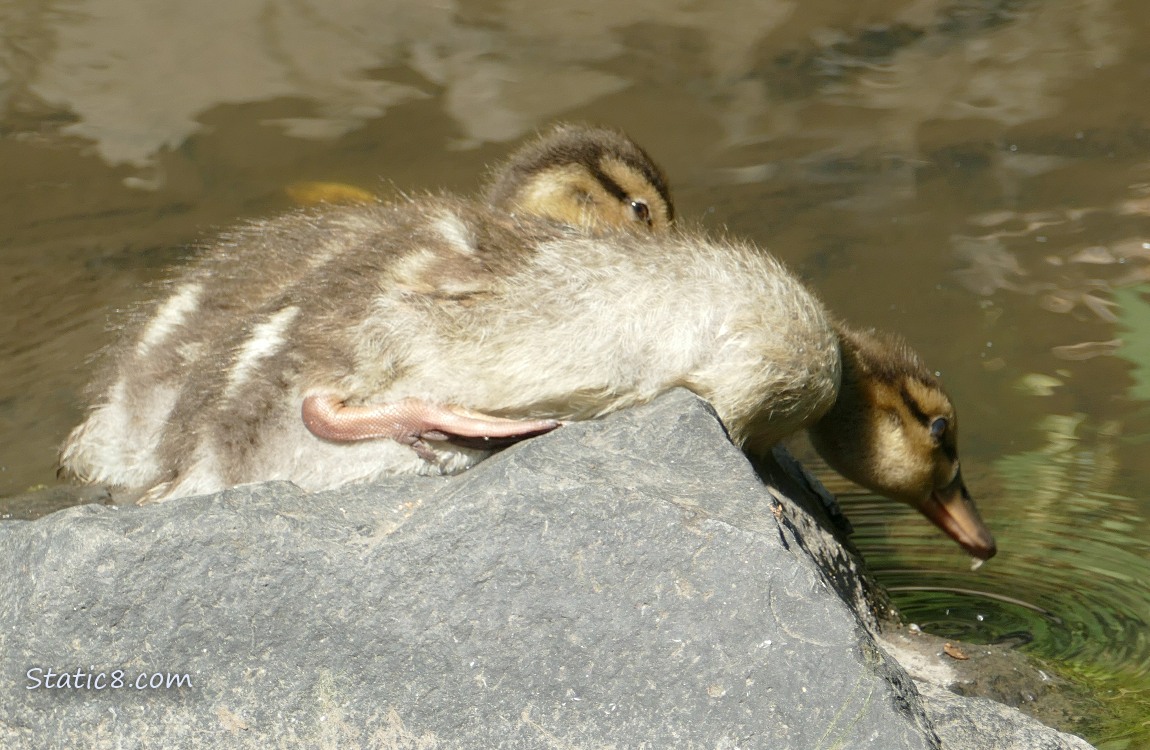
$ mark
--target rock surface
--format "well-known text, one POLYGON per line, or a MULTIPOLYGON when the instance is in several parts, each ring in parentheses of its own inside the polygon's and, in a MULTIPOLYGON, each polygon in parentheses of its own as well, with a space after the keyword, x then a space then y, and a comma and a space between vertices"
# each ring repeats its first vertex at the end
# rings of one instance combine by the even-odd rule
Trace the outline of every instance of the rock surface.
POLYGON ((1013 748, 1033 750, 1092 750, 1092 746, 1077 736, 1057 732, 1005 705, 983 698, 965 698, 938 686, 927 683, 915 682, 936 732, 945 739, 944 747, 967 748, 1013 748))
POLYGON ((0 523, 0 744, 4 747, 631 748, 1088 748, 1001 705, 931 691, 924 702, 906 672, 880 648, 839 592, 855 603, 878 596, 869 584, 849 579, 850 556, 788 499, 768 491, 701 401, 682 391, 598 422, 575 424, 512 448, 457 478, 407 478, 310 496, 279 482, 141 508, 79 507, 37 521, 0 523), (136 690, 134 679, 157 673, 187 675, 191 686, 136 690), (98 689, 90 681, 119 669, 130 686, 98 689), (989 703, 994 724, 961 724, 989 703), (47 669, 69 674, 67 688, 46 685, 47 669), (843 567, 826 575, 808 551, 843 567))

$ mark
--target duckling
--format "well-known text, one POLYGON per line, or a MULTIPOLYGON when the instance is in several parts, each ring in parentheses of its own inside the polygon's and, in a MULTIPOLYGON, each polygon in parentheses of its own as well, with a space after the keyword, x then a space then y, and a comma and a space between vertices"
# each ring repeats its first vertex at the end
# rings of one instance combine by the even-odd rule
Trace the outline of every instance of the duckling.
MULTIPOLYGON (((812 443, 828 463, 847 478, 878 493, 911 504, 978 558, 987 559, 996 552, 994 540, 981 520, 959 473, 956 412, 940 383, 909 346, 894 335, 852 330, 842 321, 832 321, 848 380, 829 415, 809 428, 812 443)), ((654 232, 669 232, 676 216, 666 176, 642 148, 621 133, 560 124, 548 136, 521 148, 505 168, 498 172, 486 191, 487 202, 511 211, 520 210, 594 230, 607 227, 646 226, 654 232), (581 194, 572 201, 571 191, 581 194)))
MULTIPOLYGON (((311 214, 292 214, 242 229, 240 250, 261 248, 267 236, 315 247, 334 227, 355 222, 368 236, 350 235, 355 250, 336 255, 237 318, 213 308, 163 304, 139 339, 103 401, 65 444, 61 464, 82 479, 147 490, 149 500, 195 494, 260 479, 289 479, 310 490, 397 473, 444 474, 463 470, 490 453, 467 441, 525 437, 554 429, 562 420, 595 418, 684 384, 714 402, 738 441, 752 435, 778 439, 830 405, 838 375, 838 357, 820 308, 811 295, 770 257, 739 245, 624 231, 591 233, 555 221, 496 212, 472 202, 440 196, 409 204, 332 208, 320 222, 311 214), (196 353, 181 377, 151 383, 151 372, 165 372, 180 350, 196 353), (816 368, 787 355, 796 340, 822 355, 816 368)), ((274 274, 277 270, 253 256, 250 273, 274 274)))
MULTIPOLYGON (((435 264, 413 238, 433 226, 449 234, 459 225, 452 217, 457 204, 443 196, 415 197, 393 206, 322 207, 294 212, 274 221, 257 221, 222 235, 213 245, 201 248, 200 258, 170 283, 168 293, 123 338, 109 365, 89 389, 96 404, 87 419, 68 437, 61 451, 61 474, 122 487, 149 487, 164 470, 155 448, 174 416, 175 404, 190 372, 219 364, 213 344, 233 335, 237 326, 321 270, 373 245, 381 215, 397 226, 412 226, 413 239, 390 233, 386 240, 396 244, 383 255, 414 272, 408 280, 414 284, 421 263, 435 264)), ((524 232, 540 217, 584 231, 627 228, 664 229, 673 219, 669 192, 662 171, 638 145, 617 130, 560 124, 518 150, 494 171, 483 197, 491 214, 516 220, 524 232)), ((422 291, 449 294, 452 269, 445 267, 438 285, 422 291)), ((367 258, 380 256, 379 250, 368 250, 367 258)))
POLYGON ((551 430, 560 421, 591 419, 650 399, 675 386, 687 387, 712 403, 735 444, 762 456, 785 437, 806 428, 816 449, 835 470, 866 488, 916 508, 972 555, 985 561, 997 548, 963 482, 957 452, 957 414, 938 379, 904 341, 891 334, 853 329, 830 317, 819 301, 778 262, 752 246, 681 233, 651 239, 616 236, 540 238, 529 264, 505 268, 456 304, 422 304, 395 314, 409 326, 428 325, 457 337, 430 334, 428 342, 407 342, 412 354, 424 362, 405 361, 403 378, 375 402, 350 406, 346 393, 336 391, 305 394, 302 407, 306 427, 317 437, 347 443, 386 437, 416 446, 418 455, 450 472, 462 469, 483 456, 451 454, 461 447, 483 444, 468 438, 519 439, 551 430), (443 403, 468 405, 466 431, 441 422, 424 424, 414 411, 433 412, 443 403), (428 440, 453 442, 445 454, 428 448, 428 440), (442 372, 445 358, 451 362, 452 374, 442 372))

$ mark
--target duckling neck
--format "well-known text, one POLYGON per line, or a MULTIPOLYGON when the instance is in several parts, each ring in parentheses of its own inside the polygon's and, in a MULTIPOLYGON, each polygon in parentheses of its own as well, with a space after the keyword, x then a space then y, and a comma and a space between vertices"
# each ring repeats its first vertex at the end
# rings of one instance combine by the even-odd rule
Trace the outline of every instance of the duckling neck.
POLYGON ((867 412, 868 399, 863 387, 867 371, 853 333, 838 322, 833 325, 839 343, 840 364, 840 375, 839 386, 834 400, 829 409, 807 429, 813 446, 823 459, 837 471, 846 475, 839 457, 861 450, 868 444, 863 438, 867 426, 864 416, 867 412))

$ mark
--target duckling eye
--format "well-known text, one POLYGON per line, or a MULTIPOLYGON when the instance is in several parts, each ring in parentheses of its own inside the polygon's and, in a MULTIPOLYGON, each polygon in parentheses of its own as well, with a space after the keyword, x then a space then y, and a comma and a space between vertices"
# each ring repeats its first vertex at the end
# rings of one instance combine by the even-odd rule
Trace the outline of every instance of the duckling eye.
POLYGON ((941 440, 941 439, 946 432, 949 426, 948 420, 944 417, 938 417, 931 421, 929 428, 931 436, 936 442, 941 440))
POLYGON ((644 223, 650 226, 651 224, 650 210, 648 204, 644 201, 638 199, 630 200, 630 206, 633 218, 637 221, 644 223))

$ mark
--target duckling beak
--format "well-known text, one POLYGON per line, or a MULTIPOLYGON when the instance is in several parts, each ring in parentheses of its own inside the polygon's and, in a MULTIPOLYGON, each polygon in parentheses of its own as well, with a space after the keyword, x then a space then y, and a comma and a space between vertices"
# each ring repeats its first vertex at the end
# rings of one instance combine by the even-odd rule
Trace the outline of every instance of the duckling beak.
POLYGON ((997 550, 995 541, 991 533, 982 520, 966 487, 959 471, 947 486, 933 491, 923 502, 916 504, 917 508, 931 521, 959 544, 967 552, 980 560, 987 560, 994 556, 997 550))

